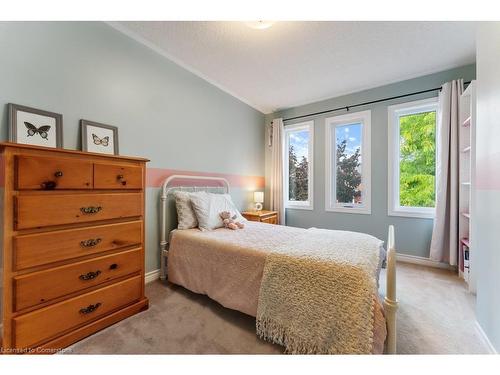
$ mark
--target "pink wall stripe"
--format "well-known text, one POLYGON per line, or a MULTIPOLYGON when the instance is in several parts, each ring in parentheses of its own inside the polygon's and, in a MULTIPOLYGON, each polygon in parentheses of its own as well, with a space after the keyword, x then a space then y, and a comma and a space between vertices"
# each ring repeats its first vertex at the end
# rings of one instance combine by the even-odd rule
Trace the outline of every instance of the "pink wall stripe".
MULTIPOLYGON (((163 181, 168 177, 175 174, 192 176, 194 175, 203 176, 222 177, 227 179, 231 187, 246 188, 250 190, 261 189, 265 188, 265 180, 263 176, 247 176, 230 174, 198 172, 178 170, 155 168, 147 168, 146 177, 146 187, 160 187, 163 181)), ((204 180, 197 181, 189 180, 184 183, 180 180, 179 185, 183 184, 188 185, 211 186, 218 185, 204 180)))
MULTIPOLYGON (((194 176, 192 175, 205 176, 222 177, 227 179, 231 187, 245 188, 249 190, 264 189, 265 185, 265 180, 263 176, 248 176, 228 174, 199 172, 177 170, 156 168, 147 168, 146 175, 146 187, 160 187, 163 181, 168 177, 175 174, 194 176)), ((206 180, 191 180, 187 181, 178 181, 180 185, 217 186, 217 184, 206 180)), ((5 185, 4 176, 4 160, 2 155, 0 155, 0 186, 2 189, 5 185)))
POLYGON ((500 190, 500 153, 496 153, 483 158, 477 160, 476 165, 476 188, 482 190, 500 190))

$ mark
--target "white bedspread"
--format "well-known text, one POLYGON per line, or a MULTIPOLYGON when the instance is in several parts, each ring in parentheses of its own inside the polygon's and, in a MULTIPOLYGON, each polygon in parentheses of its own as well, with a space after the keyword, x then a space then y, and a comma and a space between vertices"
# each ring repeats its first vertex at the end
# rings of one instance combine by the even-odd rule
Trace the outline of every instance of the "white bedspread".
MULTIPOLYGON (((186 230, 177 230, 172 232, 169 249, 168 264, 168 278, 170 282, 180 285, 194 292, 207 295, 227 308, 234 309, 256 317, 259 300, 259 296, 266 260, 271 252, 284 246, 296 242, 306 234, 314 232, 318 233, 322 230, 305 229, 252 222, 246 222, 246 229, 234 231, 222 228, 212 231, 202 232, 196 229, 186 230)), ((382 353, 386 334, 385 320, 382 306, 378 299, 378 295, 374 289, 372 301, 374 314, 369 316, 373 323, 373 336, 372 353, 382 353)), ((331 234, 335 231, 325 231, 331 234)))

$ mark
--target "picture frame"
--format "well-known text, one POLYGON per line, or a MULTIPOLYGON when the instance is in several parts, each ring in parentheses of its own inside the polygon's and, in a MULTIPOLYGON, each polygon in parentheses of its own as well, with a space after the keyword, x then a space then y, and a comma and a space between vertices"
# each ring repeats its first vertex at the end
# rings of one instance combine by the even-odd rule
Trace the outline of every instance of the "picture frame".
POLYGON ((9 124, 9 141, 11 142, 39 146, 57 148, 63 148, 63 118, 62 114, 11 103, 8 104, 9 124))
POLYGON ((88 120, 81 119, 80 122, 82 146, 82 151, 107 154, 112 155, 119 155, 118 128, 115 126, 104 124, 88 120))

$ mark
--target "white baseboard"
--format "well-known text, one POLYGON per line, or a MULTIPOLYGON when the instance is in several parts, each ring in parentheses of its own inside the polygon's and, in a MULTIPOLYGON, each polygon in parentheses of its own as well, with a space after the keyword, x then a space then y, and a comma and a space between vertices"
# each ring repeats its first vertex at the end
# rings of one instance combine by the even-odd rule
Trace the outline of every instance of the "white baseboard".
POLYGON ((489 354, 498 354, 498 353, 495 348, 492 344, 488 337, 480 325, 479 322, 476 321, 475 323, 477 331, 478 331, 484 342, 488 348, 489 354))
POLYGON ((158 269, 146 273, 145 276, 145 282, 146 284, 156 280, 159 279, 160 275, 160 269, 158 269))
POLYGON ((401 262, 421 265, 429 267, 444 269, 451 270, 456 270, 456 267, 452 266, 448 264, 435 261, 428 258, 421 257, 417 256, 402 254, 398 253, 396 259, 401 262))

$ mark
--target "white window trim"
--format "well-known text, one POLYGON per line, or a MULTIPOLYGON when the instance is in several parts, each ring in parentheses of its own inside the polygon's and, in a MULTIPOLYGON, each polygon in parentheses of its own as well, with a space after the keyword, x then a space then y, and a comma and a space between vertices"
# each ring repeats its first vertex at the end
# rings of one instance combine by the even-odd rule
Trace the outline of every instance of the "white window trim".
POLYGON ((326 149, 325 174, 326 178, 325 199, 325 211, 346 213, 363 214, 371 214, 371 111, 367 110, 328 118, 325 121, 325 135, 326 149), (335 159, 332 154, 336 149, 336 145, 331 145, 332 133, 335 127, 357 122, 361 122, 363 125, 362 142, 361 146, 362 154, 362 182, 365 188, 363 199, 363 207, 349 207, 348 204, 338 204, 332 200, 335 190, 335 180, 332 179, 332 173, 336 173, 335 159))
POLYGON ((284 148, 283 146, 284 154, 283 158, 284 164, 284 185, 283 183, 285 208, 290 209, 314 210, 313 197, 313 185, 314 178, 313 174, 314 154, 314 121, 308 121, 291 125, 285 126, 284 131, 284 148), (308 154, 308 172, 309 176, 308 181, 308 201, 299 202, 299 201, 288 201, 289 193, 289 187, 288 150, 288 139, 287 132, 299 131, 297 130, 308 130, 310 135, 309 137, 308 154))
POLYGON ((435 208, 421 207, 405 207, 399 205, 399 161, 400 157, 399 136, 399 116, 404 115, 432 111, 438 111, 438 97, 404 103, 388 107, 388 216, 397 216, 417 218, 426 218, 431 219, 435 217, 435 208))

